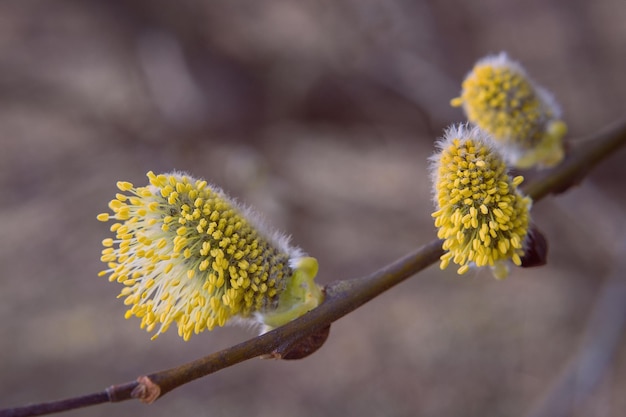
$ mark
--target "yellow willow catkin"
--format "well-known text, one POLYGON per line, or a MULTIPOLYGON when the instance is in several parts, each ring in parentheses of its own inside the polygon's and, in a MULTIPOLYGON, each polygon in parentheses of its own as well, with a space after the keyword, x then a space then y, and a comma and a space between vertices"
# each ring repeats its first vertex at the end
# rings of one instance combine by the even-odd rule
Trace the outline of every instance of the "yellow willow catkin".
POLYGON ((249 319, 263 326, 264 331, 283 324, 317 306, 322 301, 322 292, 313 280, 317 272, 317 260, 304 255, 302 251, 289 245, 287 238, 275 232, 267 231, 251 211, 236 204, 221 189, 180 173, 156 175, 148 172, 149 186, 137 187, 128 182, 117 182, 120 193, 108 204, 113 214, 104 213, 97 216, 100 221, 117 220, 110 228, 116 237, 104 239, 101 259, 108 267, 99 274, 125 285, 120 294, 129 308, 125 317, 135 316, 141 318, 141 327, 149 331, 157 330, 155 337, 174 323, 178 326, 178 334, 186 340, 194 333, 224 325, 235 317, 240 321, 249 319))
POLYGON ((560 118, 560 111, 555 101, 547 91, 534 83, 519 64, 509 59, 505 53, 480 59, 463 81, 461 95, 450 102, 454 107, 462 106, 469 121, 488 133, 496 142, 505 159, 514 166, 521 168, 554 166, 564 158, 563 138, 567 130, 565 123, 560 118))
POLYGON ((496 278, 505 278, 508 272, 505 261, 511 260, 518 266, 524 253, 524 242, 528 233, 531 200, 520 193, 516 187, 523 181, 522 177, 511 178, 508 174, 505 162, 482 130, 459 125, 448 129, 437 145, 439 150, 431 159, 434 198, 437 209, 433 214, 439 238, 444 240, 443 249, 447 251, 441 258, 441 269, 445 269, 451 261, 459 266, 458 273, 465 274, 472 264, 479 267, 491 266, 496 278))

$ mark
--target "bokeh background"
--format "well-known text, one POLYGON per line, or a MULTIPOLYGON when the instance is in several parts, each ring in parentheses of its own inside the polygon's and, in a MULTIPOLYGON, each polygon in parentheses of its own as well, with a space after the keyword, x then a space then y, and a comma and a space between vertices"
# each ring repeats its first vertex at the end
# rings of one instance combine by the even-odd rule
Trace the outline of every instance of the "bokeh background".
MULTIPOLYGON (((537 81, 551 90, 561 103, 573 141, 594 133, 626 113, 626 4, 623 0, 411 1, 239 1, 58 0, 54 1, 0 1, 0 408, 94 392, 140 375, 189 361, 254 335, 242 328, 223 328, 182 342, 172 330, 153 342, 134 319, 124 321, 118 286, 98 277, 101 240, 109 235, 108 226, 95 221, 114 194, 118 179, 143 184, 146 171, 184 170, 215 183, 264 214, 271 224, 292 234, 295 243, 320 260, 320 283, 365 275, 435 237, 426 160, 446 125, 463 120, 463 114, 448 103, 459 92, 461 79, 479 57, 504 50, 523 63, 537 81)), ((148 407, 132 401, 63 413, 68 416, 496 416, 524 416, 539 403, 578 351, 598 295, 620 254, 618 242, 626 237, 626 155, 623 151, 604 163, 578 188, 536 204, 532 216, 551 242, 547 267, 514 271, 508 280, 498 283, 485 271, 461 277, 433 266, 334 324, 327 344, 310 358, 293 362, 251 360, 180 388, 148 407)), ((579 391, 572 416, 622 417, 626 409, 626 353, 622 340, 615 359, 593 391, 579 391)))

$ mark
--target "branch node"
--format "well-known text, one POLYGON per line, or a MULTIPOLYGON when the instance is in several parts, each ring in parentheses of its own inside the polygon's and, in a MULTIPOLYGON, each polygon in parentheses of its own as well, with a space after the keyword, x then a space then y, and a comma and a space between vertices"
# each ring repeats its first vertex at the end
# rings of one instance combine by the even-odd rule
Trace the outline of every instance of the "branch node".
POLYGON ((147 404, 151 404, 157 399, 158 399, 161 393, 161 389, 159 385, 155 384, 148 376, 141 376, 137 379, 138 385, 131 391, 131 397, 135 399, 139 399, 142 403, 147 404))

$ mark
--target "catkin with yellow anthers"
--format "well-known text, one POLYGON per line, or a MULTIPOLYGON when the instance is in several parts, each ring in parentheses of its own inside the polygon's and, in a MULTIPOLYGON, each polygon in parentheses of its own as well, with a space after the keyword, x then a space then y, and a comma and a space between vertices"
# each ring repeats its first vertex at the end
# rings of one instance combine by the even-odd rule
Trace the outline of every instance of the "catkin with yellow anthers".
POLYGON ((129 308, 125 317, 135 316, 141 319, 141 328, 162 334, 173 322, 177 325, 179 334, 186 340, 194 333, 224 325, 233 318, 254 320, 267 329, 272 326, 267 321, 280 325, 317 306, 322 298, 322 293, 313 281, 317 269, 306 266, 317 262, 290 245, 285 237, 274 232, 268 232, 249 210, 236 205, 221 189, 179 173, 157 175, 148 172, 149 185, 140 188, 124 180, 117 183, 118 190, 128 194, 119 194, 108 204, 112 212, 98 215, 99 221, 118 220, 111 229, 116 237, 104 239, 101 259, 109 267, 100 273, 125 285, 120 294, 129 308), (293 281, 298 281, 298 288, 292 289, 293 281), (308 272, 302 273, 303 265, 308 272))
POLYGON ((459 265, 458 274, 465 274, 472 264, 479 267, 491 266, 495 272, 497 264, 510 259, 518 266, 521 262, 520 258, 524 253, 524 241, 528 232, 531 200, 521 194, 517 187, 522 181, 521 177, 510 178, 504 160, 481 130, 460 125, 447 130, 445 136, 438 143, 439 152, 431 158, 434 197, 436 210, 433 215, 439 238, 444 240, 443 249, 447 251, 441 258, 440 269, 445 269, 452 262, 459 265))
POLYGON ((567 130, 565 123, 560 118, 560 109, 551 95, 544 89, 534 83, 519 64, 509 59, 505 53, 493 56, 489 56, 478 61, 472 70, 463 81, 461 95, 450 102, 454 106, 462 106, 469 121, 491 135, 495 140, 501 152, 507 161, 518 168, 528 168, 533 166, 546 167, 556 165, 564 158, 563 138, 567 130))

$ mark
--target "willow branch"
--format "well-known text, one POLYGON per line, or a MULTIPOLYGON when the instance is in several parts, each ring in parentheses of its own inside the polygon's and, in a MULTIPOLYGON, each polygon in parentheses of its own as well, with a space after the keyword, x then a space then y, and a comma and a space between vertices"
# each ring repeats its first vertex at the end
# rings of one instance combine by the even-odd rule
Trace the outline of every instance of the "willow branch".
MULTIPOLYGON (((0 417, 21 417, 41 415, 108 402, 117 402, 136 398, 148 404, 176 388, 189 382, 249 359, 265 355, 273 356, 276 352, 285 352, 304 338, 327 327, 333 322, 353 311, 387 290, 436 262, 443 253, 440 240, 434 240, 366 277, 332 283, 325 288, 326 298, 320 306, 299 318, 270 332, 188 363, 169 369, 139 377, 137 381, 114 385, 101 392, 54 402, 38 404, 10 409, 0 410, 0 417)), ((544 173, 536 180, 526 186, 524 191, 536 202, 551 193, 560 193, 581 180, 591 168, 626 144, 626 120, 592 136, 574 149, 562 164, 544 173)))
POLYGON ((535 201, 539 200, 552 193, 557 194, 565 191, 578 183, 600 162, 615 152, 626 143, 626 119, 615 123, 592 136, 578 141, 578 145, 567 157, 563 162, 556 167, 543 173, 534 181, 523 188, 525 193, 535 201))

